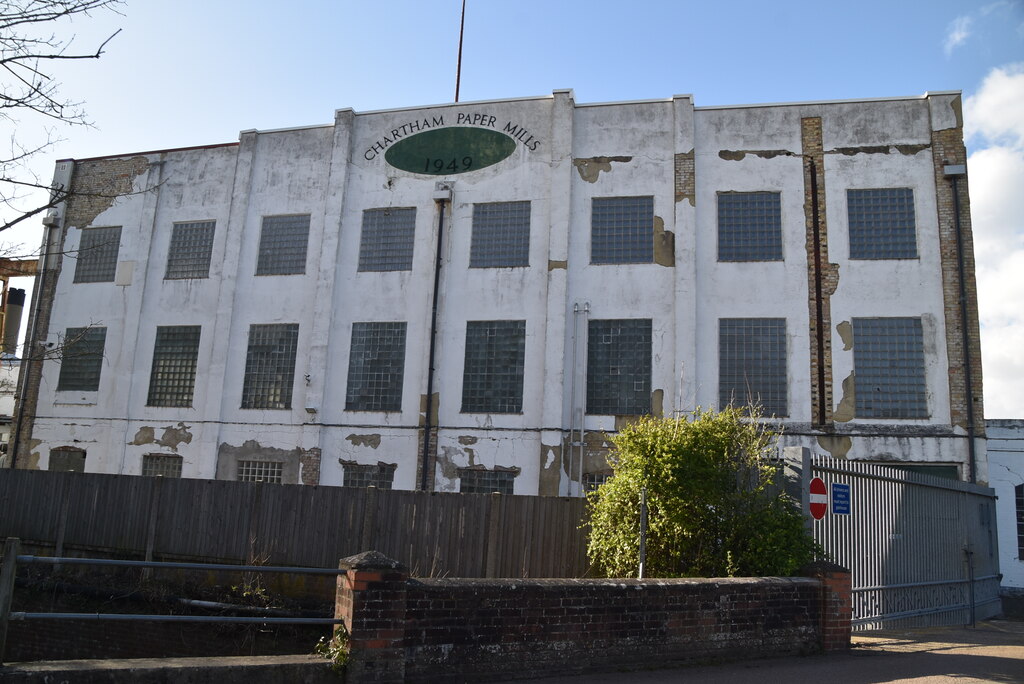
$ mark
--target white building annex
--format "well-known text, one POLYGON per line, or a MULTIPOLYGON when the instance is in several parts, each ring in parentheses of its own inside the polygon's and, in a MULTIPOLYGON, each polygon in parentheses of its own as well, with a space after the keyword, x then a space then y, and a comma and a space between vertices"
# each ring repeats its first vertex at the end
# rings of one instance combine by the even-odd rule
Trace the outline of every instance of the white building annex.
POLYGON ((859 101, 695 108, 691 98, 578 105, 569 90, 549 96, 360 113, 339 109, 333 124, 272 131, 242 131, 238 143, 57 162, 54 183, 74 193, 47 218, 47 251, 32 309, 33 344, 66 346, 63 360, 25 363, 24 410, 14 467, 413 489, 573 496, 608 472, 604 435, 640 414, 664 415, 754 400, 786 430, 783 442, 850 459, 904 462, 966 480, 987 481, 973 253, 959 92, 859 101))

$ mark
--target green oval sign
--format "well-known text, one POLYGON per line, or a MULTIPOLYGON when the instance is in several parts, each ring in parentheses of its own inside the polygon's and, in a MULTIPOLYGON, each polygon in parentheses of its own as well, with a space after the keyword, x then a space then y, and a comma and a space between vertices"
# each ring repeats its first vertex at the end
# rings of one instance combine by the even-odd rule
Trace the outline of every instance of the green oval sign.
POLYGON ((516 141, 503 133, 491 129, 467 127, 450 127, 424 131, 401 140, 387 150, 385 160, 392 166, 412 173, 432 175, 449 175, 478 170, 496 164, 509 156, 516 150, 516 141))

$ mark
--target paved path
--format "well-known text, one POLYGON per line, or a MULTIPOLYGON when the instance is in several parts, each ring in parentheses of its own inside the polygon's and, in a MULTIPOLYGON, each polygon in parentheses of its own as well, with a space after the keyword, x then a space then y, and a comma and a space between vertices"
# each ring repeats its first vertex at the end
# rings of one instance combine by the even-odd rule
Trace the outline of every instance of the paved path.
POLYGON ((997 683, 1024 682, 1024 622, 994 620, 978 624, 974 629, 960 627, 870 632, 854 636, 853 647, 848 654, 758 660, 712 666, 704 666, 666 670, 550 678, 530 680, 539 684, 665 684, 670 683, 697 684, 866 684, 880 682, 910 682, 920 684, 993 682, 997 683))

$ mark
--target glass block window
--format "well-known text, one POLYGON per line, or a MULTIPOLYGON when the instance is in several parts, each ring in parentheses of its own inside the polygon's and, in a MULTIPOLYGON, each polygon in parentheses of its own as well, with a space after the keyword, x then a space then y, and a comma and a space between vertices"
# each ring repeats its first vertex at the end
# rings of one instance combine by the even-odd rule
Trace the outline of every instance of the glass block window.
POLYGON ((849 227, 850 259, 911 259, 917 257, 914 199, 912 188, 884 188, 880 189, 847 189, 849 227))
POLYGON ((1016 520, 1017 524, 1018 559, 1024 562, 1024 484, 1015 485, 1016 520))
POLYGON ((612 477, 612 473, 608 472, 604 472, 600 473, 585 473, 583 477, 583 486, 584 492, 592 492, 597 490, 600 486, 604 484, 612 477))
POLYGON ((342 462, 344 481, 342 486, 353 487, 375 487, 381 489, 392 489, 394 476, 397 464, 380 463, 376 464, 362 464, 346 462, 342 462))
POLYGON ((50 451, 48 470, 56 472, 77 472, 81 473, 85 471, 86 451, 77 448, 69 447, 56 447, 50 451))
POLYGON ((215 221, 202 221, 198 222, 175 223, 172 230, 165 279, 181 279, 208 278, 215 230, 215 221))
POLYGON ((620 319, 616 320, 590 320, 588 328, 587 396, 586 402, 588 415, 638 415, 650 413, 651 399, 652 325, 651 319, 620 319))
POLYGON ((593 198, 592 203, 592 227, 591 264, 653 263, 654 202, 652 196, 593 198))
POLYGON ((411 271, 414 249, 416 208, 412 208, 382 208, 365 210, 363 214, 358 271, 380 272, 385 271, 411 271))
POLYGON ((310 215, 294 215, 292 216, 268 216, 263 218, 256 271, 256 276, 273 275, 305 274, 308 239, 310 223, 310 215))
POLYGON ((507 267, 524 267, 529 265, 530 215, 530 202, 526 201, 475 204, 473 208, 473 220, 470 259, 470 268, 507 267))
POLYGON ((462 412, 495 413, 522 413, 526 328, 526 321, 471 321, 467 323, 462 403, 462 412))
POLYGON ((201 326, 162 326, 157 328, 147 404, 149 406, 178 407, 191 407, 192 403, 201 330, 201 326))
POLYGON ((166 454, 144 454, 142 461, 142 476, 154 477, 181 478, 183 460, 181 456, 166 454))
POLYGON ((855 386, 855 413, 858 418, 928 418, 922 326, 920 317, 900 318, 853 318, 855 386))
POLYGON ((406 322, 358 322, 353 324, 347 385, 346 411, 400 411, 403 387, 406 329, 406 322))
POLYGON ((459 469, 460 483, 460 492, 482 494, 499 493, 509 495, 513 495, 514 482, 517 472, 513 470, 487 470, 476 468, 478 469, 459 469))
POLYGON ((77 256, 76 267, 73 282, 77 283, 100 282, 113 282, 115 277, 121 232, 121 227, 83 228, 77 256))
POLYGON ((778 192, 724 192, 718 194, 718 260, 725 262, 764 261, 778 261, 783 259, 781 221, 781 198, 778 192))
POLYGON ((782 318, 737 318, 719 320, 719 405, 723 407, 730 405, 740 406, 751 405, 760 407, 766 415, 788 416, 786 319, 782 318))
POLYGON ((298 324, 255 324, 250 326, 244 378, 241 409, 290 409, 293 389, 299 326, 298 324))
POLYGON ((238 481, 251 482, 258 482, 276 484, 282 484, 283 465, 281 462, 269 461, 261 461, 239 460, 237 464, 236 478, 238 481))
POLYGON ((103 361, 106 331, 106 327, 85 327, 83 328, 67 328, 64 338, 60 372, 57 387, 57 391, 98 391, 103 361))

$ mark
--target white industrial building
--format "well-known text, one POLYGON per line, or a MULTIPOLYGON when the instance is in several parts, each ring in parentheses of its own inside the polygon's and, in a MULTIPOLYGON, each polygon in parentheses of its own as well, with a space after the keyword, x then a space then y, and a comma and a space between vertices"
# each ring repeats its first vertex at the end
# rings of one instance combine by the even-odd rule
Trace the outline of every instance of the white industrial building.
POLYGON ((999 555, 1004 608, 1006 612, 1018 615, 1024 614, 1024 420, 987 420, 986 424, 989 443, 991 485, 998 499, 996 504, 999 555))
POLYGON ((359 113, 343 108, 330 125, 241 133, 238 143, 57 162, 55 185, 73 192, 47 219, 47 253, 32 306, 31 343, 64 349, 63 360, 27 362, 15 467, 419 489, 572 495, 607 472, 605 435, 639 414, 665 415, 753 400, 786 431, 782 442, 845 458, 903 463, 966 480, 987 481, 973 253, 959 92, 870 100, 695 108, 691 98, 579 105, 569 90, 549 96, 359 113))

